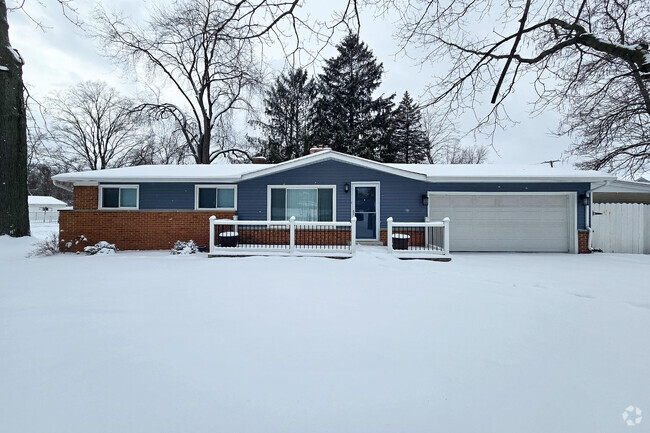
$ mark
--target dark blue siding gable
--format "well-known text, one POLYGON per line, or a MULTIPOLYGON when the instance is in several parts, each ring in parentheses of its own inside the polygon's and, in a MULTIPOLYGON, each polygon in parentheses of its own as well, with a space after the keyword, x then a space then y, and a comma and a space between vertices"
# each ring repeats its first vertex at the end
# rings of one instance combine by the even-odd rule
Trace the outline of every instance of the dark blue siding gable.
MULTIPOLYGON (((576 192, 578 196, 585 193, 590 188, 590 183, 562 183, 558 182, 538 183, 449 183, 439 183, 419 181, 337 161, 329 160, 238 183, 237 214, 240 220, 267 220, 267 185, 336 185, 336 221, 349 221, 351 217, 351 202, 352 190, 344 193, 344 183, 361 182, 380 182, 380 212, 381 226, 385 228, 387 217, 393 217, 396 221, 407 222, 421 222, 427 215, 427 206, 422 204, 422 196, 429 191, 452 192, 576 192)), ((139 183, 140 202, 139 206, 141 210, 194 210, 195 183, 166 182, 168 183, 139 183)), ((577 198, 577 229, 585 229, 585 207, 577 198)))
POLYGON ((251 180, 239 183, 239 205, 238 214, 240 219, 267 219, 267 185, 336 185, 336 221, 349 221, 351 217, 351 192, 344 193, 344 183, 367 181, 380 181, 380 213, 384 226, 386 217, 393 216, 396 220, 405 221, 423 221, 427 211, 426 206, 422 205, 420 197, 427 192, 427 183, 406 178, 336 161, 326 161, 251 180))

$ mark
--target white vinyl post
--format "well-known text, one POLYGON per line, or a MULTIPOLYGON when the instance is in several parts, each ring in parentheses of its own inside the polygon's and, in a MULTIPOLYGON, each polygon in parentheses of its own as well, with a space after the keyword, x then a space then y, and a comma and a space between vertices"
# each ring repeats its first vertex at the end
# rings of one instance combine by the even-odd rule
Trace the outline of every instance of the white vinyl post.
POLYGON ((356 249, 356 225, 357 219, 354 215, 351 219, 351 253, 355 255, 356 249))
POLYGON ((393 253, 392 236, 393 223, 393 219, 394 218, 390 217, 387 220, 387 244, 389 253, 393 253))
POLYGON ((450 254, 450 237, 449 233, 450 219, 449 217, 445 217, 444 219, 443 217, 444 229, 444 255, 446 256, 450 254))
POLYGON ((295 244, 295 216, 293 216, 289 219, 290 231, 290 241, 289 252, 292 253, 294 252, 295 244))
POLYGON ((209 252, 212 254, 214 251, 215 238, 214 240, 215 230, 214 225, 216 220, 216 216, 212 215, 209 219, 210 223, 209 221, 210 227, 209 225, 210 233, 210 239, 209 252))
POLYGON ((430 228, 427 223, 429 223, 430 220, 428 216, 424 218, 425 224, 424 228, 425 236, 425 248, 428 248, 429 244, 429 232, 430 228))

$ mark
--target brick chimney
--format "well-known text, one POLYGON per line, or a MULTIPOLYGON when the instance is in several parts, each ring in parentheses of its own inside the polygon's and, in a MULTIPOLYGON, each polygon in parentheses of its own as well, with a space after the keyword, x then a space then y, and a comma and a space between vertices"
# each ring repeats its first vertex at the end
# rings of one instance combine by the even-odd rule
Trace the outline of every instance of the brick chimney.
POLYGON ((263 156, 261 156, 257 155, 259 156, 254 156, 252 159, 252 163, 255 164, 266 164, 266 158, 263 156))
POLYGON ((323 151, 330 150, 332 149, 328 147, 320 147, 316 146, 311 148, 310 149, 310 154, 312 154, 323 151))

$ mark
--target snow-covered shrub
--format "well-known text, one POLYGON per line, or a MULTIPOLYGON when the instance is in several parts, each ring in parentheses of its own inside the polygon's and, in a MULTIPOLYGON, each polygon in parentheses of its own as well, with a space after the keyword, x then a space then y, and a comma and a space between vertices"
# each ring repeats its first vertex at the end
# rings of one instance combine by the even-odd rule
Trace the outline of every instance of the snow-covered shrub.
POLYGON ((78 235, 74 240, 65 242, 64 239, 61 239, 61 243, 66 242, 64 243, 65 251, 69 251, 72 247, 77 245, 82 242, 88 242, 86 237, 83 235, 78 235))
POLYGON ((41 257, 54 255, 60 253, 59 245, 59 241, 58 234, 52 233, 47 237, 36 244, 35 245, 35 249, 28 253, 27 257, 41 257))
POLYGON ((105 254, 114 254, 116 250, 115 244, 111 244, 105 241, 101 241, 93 246, 87 246, 83 249, 88 255, 105 254))
POLYGON ((179 240, 175 244, 171 250, 171 254, 175 255, 179 255, 194 254, 198 252, 198 248, 196 244, 193 240, 189 240, 188 242, 184 242, 179 240))

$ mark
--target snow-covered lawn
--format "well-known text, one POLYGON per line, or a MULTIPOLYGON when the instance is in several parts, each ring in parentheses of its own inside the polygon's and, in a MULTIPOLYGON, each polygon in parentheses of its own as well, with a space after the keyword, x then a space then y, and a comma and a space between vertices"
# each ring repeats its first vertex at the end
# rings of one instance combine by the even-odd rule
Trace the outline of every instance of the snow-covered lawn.
POLYGON ((34 239, 0 238, 0 433, 217 432, 375 433, 380 432, 631 432, 620 415, 630 404, 645 410, 643 421, 633 431, 650 431, 650 256, 538 254, 455 254, 451 263, 397 260, 374 248, 362 249, 350 260, 307 258, 247 258, 207 259, 205 255, 173 256, 164 252, 124 252, 109 256, 60 255, 46 258, 24 258, 34 239))

